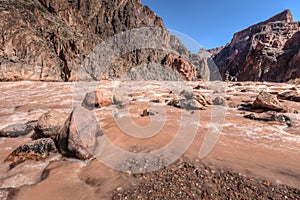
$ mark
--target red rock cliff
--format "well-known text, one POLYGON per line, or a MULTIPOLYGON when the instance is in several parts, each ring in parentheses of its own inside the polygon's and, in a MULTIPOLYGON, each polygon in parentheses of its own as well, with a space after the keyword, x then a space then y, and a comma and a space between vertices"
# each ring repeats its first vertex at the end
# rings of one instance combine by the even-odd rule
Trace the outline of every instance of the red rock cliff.
POLYGON ((239 32, 234 34, 232 41, 228 44, 219 52, 214 55, 214 60, 224 78, 227 70, 231 76, 236 76, 238 81, 263 81, 282 82, 299 77, 300 73, 300 22, 294 22, 292 14, 289 10, 285 10, 266 21, 259 23, 239 32))

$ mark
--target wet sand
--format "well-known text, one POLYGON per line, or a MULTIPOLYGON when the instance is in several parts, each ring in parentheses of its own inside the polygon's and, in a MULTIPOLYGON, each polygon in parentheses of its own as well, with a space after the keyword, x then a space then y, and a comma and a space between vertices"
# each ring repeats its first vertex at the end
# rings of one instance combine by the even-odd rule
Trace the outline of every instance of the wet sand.
MULTIPOLYGON (((109 97, 114 92, 121 92, 127 95, 129 104, 123 109, 119 109, 113 106, 96 110, 96 116, 105 135, 98 139, 102 143, 104 137, 111 143, 123 151, 117 153, 106 146, 97 149, 95 158, 91 161, 80 161, 55 155, 43 162, 25 162, 11 171, 8 170, 8 163, 3 162, 6 156, 19 145, 31 140, 29 135, 22 138, 0 138, 0 180, 2 188, 15 187, 19 189, 14 199, 111 199, 116 192, 122 192, 124 188, 135 188, 142 180, 129 170, 139 171, 139 167, 144 167, 147 160, 151 163, 142 171, 149 171, 175 162, 181 158, 195 166, 206 165, 211 165, 217 168, 226 168, 251 178, 268 180, 273 184, 283 184, 300 189, 300 114, 294 114, 293 110, 300 110, 300 103, 284 101, 284 105, 289 107, 288 115, 293 121, 293 126, 271 122, 253 121, 242 117, 249 112, 227 107, 224 111, 224 106, 208 106, 206 110, 196 111, 187 111, 162 104, 149 103, 149 100, 162 96, 171 98, 180 92, 183 88, 194 87, 199 83, 185 83, 183 87, 174 87, 176 83, 168 85, 155 82, 121 84, 117 82, 104 82, 95 86, 89 82, 89 86, 70 83, 47 83, 18 82, 14 83, 1 83, 0 128, 13 124, 36 119, 50 109, 57 109, 70 112, 73 106, 79 105, 86 92, 97 88, 105 92, 109 97), (216 134, 217 143, 205 158, 199 158, 199 152, 213 124, 223 120, 222 114, 225 113, 220 135, 216 134), (137 162, 126 152, 131 152, 135 155, 139 154, 147 156, 160 149, 154 156, 137 162), (141 117, 142 111, 148 107, 157 111, 160 115, 151 117, 141 117), (175 148, 163 148, 175 141, 175 148), (112 169, 109 164, 122 171, 112 169)), ((282 92, 297 86, 288 84, 258 83, 246 83, 240 84, 231 83, 223 85, 227 96, 231 98, 237 105, 243 101, 253 101, 261 89, 275 92, 282 92), (244 89, 250 90, 247 92, 240 92, 244 89)), ((193 92, 214 96, 222 95, 222 92, 216 92, 200 89, 193 92)))

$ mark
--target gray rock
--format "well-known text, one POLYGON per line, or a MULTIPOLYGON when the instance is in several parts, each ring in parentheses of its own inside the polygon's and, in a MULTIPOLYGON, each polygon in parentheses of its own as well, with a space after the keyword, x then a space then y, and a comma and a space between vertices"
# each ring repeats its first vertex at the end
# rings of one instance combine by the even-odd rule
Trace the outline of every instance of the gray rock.
POLYGON ((214 98, 212 102, 214 106, 215 105, 220 105, 224 106, 226 102, 225 98, 221 97, 218 97, 214 98))
POLYGON ((267 121, 265 122, 272 121, 276 121, 284 123, 290 126, 292 125, 292 121, 289 117, 285 115, 272 112, 269 112, 265 113, 254 113, 247 115, 243 116, 246 118, 254 120, 263 121, 267 121))
POLYGON ((34 129, 33 127, 36 122, 37 121, 30 121, 24 124, 18 124, 10 125, 6 127, 1 130, 0 131, 0 137, 17 137, 24 136, 30 133, 34 129))
POLYGON ((127 99, 123 96, 119 94, 114 94, 113 96, 113 100, 112 102, 113 104, 118 106, 123 107, 129 102, 128 99, 127 99))
POLYGON ((204 108, 204 106, 196 100, 195 99, 191 99, 182 103, 184 103, 184 105, 185 109, 190 110, 203 110, 204 108))
POLYGON ((180 92, 179 96, 182 96, 186 98, 187 100, 195 98, 196 96, 192 91, 188 91, 184 90, 180 92))

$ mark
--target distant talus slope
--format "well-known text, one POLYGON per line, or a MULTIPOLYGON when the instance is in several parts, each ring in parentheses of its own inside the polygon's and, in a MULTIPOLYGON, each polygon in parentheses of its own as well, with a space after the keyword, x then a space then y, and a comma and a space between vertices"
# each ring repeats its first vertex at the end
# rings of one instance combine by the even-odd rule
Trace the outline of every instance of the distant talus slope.
POLYGON ((214 55, 214 60, 224 78, 227 71, 228 71, 230 76, 235 76, 238 81, 262 81, 283 82, 300 77, 300 22, 294 22, 292 14, 289 10, 285 10, 266 21, 259 23, 239 32, 234 34, 232 41, 221 50, 214 55))
MULTIPOLYGON (((199 78, 197 71, 208 71, 193 65, 189 60, 190 54, 188 51, 177 38, 171 36, 165 28, 161 18, 157 17, 148 7, 142 5, 140 0, 61 0, 24 0, 18 1, 8 0, 0 2, 0 80, 4 81, 9 80, 36 80, 59 81, 89 80, 112 79, 122 77, 133 66, 146 65, 152 62, 170 66, 170 68, 179 72, 183 79, 194 80, 199 78), (151 49, 139 49, 128 52, 121 56, 108 66, 105 66, 105 71, 98 70, 96 66, 83 65, 87 69, 82 69, 81 65, 90 52, 102 42, 119 33, 129 30, 143 27, 154 27, 162 29, 164 37, 163 43, 169 48, 171 48, 173 53, 163 51, 158 51, 151 49), (78 70, 85 71, 85 75, 81 74, 78 78, 78 70), (162 61, 169 61, 165 63, 162 61)), ((209 68, 205 64, 203 68, 209 68)), ((162 74, 158 70, 157 74, 162 74)))

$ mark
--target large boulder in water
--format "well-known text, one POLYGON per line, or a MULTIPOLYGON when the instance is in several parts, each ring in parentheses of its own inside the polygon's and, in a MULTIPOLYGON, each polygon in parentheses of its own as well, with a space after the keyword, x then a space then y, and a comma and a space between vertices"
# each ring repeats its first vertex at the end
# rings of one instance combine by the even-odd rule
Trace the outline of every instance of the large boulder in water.
POLYGON ((97 121, 92 112, 82 107, 76 107, 72 112, 62 128, 56 138, 56 143, 59 150, 62 154, 67 156, 76 158, 84 160, 91 158, 93 153, 94 148, 96 144, 96 137, 101 134, 101 132, 97 121))
POLYGON ((63 126, 65 122, 68 117, 68 113, 55 110, 52 110, 42 115, 38 120, 37 124, 34 129, 36 134, 35 135, 36 138, 46 138, 51 137, 49 138, 55 139, 56 135, 60 132, 59 131, 63 126))
POLYGON ((281 105, 276 96, 271 94, 267 92, 261 91, 263 92, 260 92, 256 99, 253 103, 253 107, 256 108, 262 108, 262 109, 271 111, 286 112, 287 110, 287 109, 281 105))
POLYGON ((110 106, 112 103, 110 99, 105 96, 102 92, 98 91, 95 91, 87 93, 82 103, 82 107, 83 106, 88 109, 91 110, 95 108, 100 108, 110 106))

